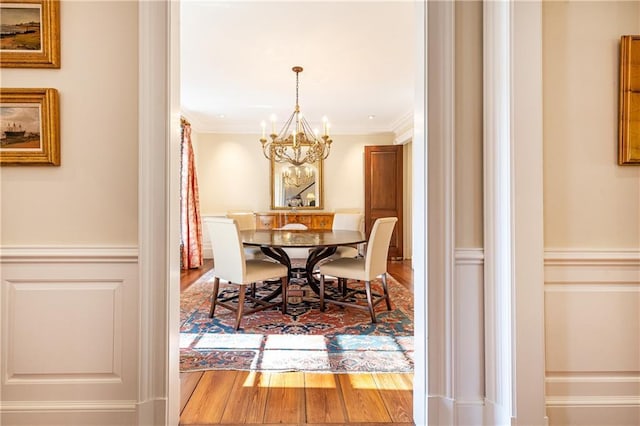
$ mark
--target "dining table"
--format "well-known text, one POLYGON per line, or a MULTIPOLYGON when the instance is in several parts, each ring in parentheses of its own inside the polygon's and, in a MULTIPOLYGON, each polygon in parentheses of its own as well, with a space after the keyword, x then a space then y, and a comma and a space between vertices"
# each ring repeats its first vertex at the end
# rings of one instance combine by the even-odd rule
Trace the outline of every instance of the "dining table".
POLYGON ((305 260, 304 272, 303 277, 308 285, 318 295, 320 291, 320 280, 314 276, 314 269, 318 263, 334 254, 339 246, 350 246, 367 242, 365 232, 350 230, 296 230, 271 229, 267 230, 247 230, 241 232, 242 243, 247 246, 259 247, 264 254, 282 264, 287 266, 290 280, 293 276, 294 268, 291 260, 285 249, 290 248, 309 248, 309 253, 305 260))

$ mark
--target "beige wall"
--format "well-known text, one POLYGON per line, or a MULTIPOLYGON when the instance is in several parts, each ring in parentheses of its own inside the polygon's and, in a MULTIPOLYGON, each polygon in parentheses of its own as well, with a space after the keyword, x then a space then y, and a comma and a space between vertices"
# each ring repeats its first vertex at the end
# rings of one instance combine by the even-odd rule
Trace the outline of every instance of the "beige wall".
POLYGON ((456 22, 455 85, 455 229, 457 248, 478 248, 483 246, 483 153, 482 149, 483 141, 483 84, 482 63, 483 57, 482 40, 482 2, 476 1, 456 2, 455 15, 456 22))
MULTIPOLYGON (((200 195, 201 213, 207 215, 224 213, 230 210, 270 211, 269 162, 262 154, 257 134, 225 134, 197 133, 194 129, 194 147, 200 195)), ((341 208, 356 208, 364 210, 364 145, 383 145, 392 143, 394 135, 389 133, 380 135, 335 135, 329 158, 324 163, 324 210, 331 211, 341 208)))
POLYGON ((640 2, 602 2, 545 2, 543 8, 544 135, 544 204, 545 246, 550 248, 637 249, 640 245, 640 166, 617 166, 619 41, 621 34, 640 34, 640 2))
POLYGON ((617 166, 619 41, 622 34, 640 34, 640 3, 623 1, 591 2, 543 2, 543 53, 544 195, 546 402, 550 425, 637 425, 640 420, 637 385, 640 371, 640 260, 640 166, 617 166))
POLYGON ((137 176, 138 148, 137 75, 138 11, 136 2, 79 2, 63 1, 61 7, 61 68, 57 70, 37 69, 1 69, 2 86, 7 88, 40 87, 56 88, 59 92, 60 108, 61 167, 4 167, 0 168, 1 220, 0 244, 11 246, 40 245, 135 245, 137 241, 137 176))
MULTIPOLYGON (((141 285, 138 257, 138 3, 134 1, 61 1, 61 69, 0 69, 2 88, 43 87, 58 89, 60 102, 61 165, 57 167, 0 167, 0 298, 2 302, 0 353, 3 364, 0 374, 0 425, 112 425, 157 424, 150 413, 154 395, 154 376, 138 368, 162 359, 161 351, 149 333, 151 319, 162 318, 155 295, 165 294, 163 280, 151 281, 151 274, 143 274, 146 285, 141 285), (148 353, 161 353, 154 360, 148 353), (139 298, 141 293, 151 297, 139 298)), ((158 140, 158 149, 164 149, 164 141, 158 140)))

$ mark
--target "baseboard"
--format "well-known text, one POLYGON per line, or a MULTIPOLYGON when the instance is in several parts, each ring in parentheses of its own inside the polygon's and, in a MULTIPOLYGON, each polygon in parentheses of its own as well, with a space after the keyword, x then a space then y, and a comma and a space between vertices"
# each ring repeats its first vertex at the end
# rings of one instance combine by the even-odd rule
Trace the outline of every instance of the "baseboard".
POLYGON ((454 413, 455 417, 455 425, 460 426, 473 426, 482 425, 485 407, 484 401, 480 400, 474 401, 462 401, 456 400, 454 405, 455 409, 454 413))
POLYGON ((136 401, 21 401, 4 401, 0 406, 0 424, 10 426, 70 426, 74 425, 83 426, 87 425, 98 426, 122 426, 136 424, 136 401))
POLYGON ((558 425, 605 426, 637 426, 640 422, 640 396, 629 397, 605 396, 572 396, 568 397, 553 397, 547 398, 547 412, 551 426, 558 425))
POLYGON ((429 425, 454 425, 454 400, 443 396, 429 396, 428 399, 429 408, 428 413, 429 421, 429 425))
POLYGON ((138 404, 137 409, 137 426, 154 426, 167 424, 166 418, 167 398, 159 398, 157 399, 149 400, 138 404))
POLYGON ((496 402, 485 399, 485 404, 483 416, 483 420, 481 424, 486 425, 511 425, 513 421, 508 410, 504 407, 495 403, 496 402))

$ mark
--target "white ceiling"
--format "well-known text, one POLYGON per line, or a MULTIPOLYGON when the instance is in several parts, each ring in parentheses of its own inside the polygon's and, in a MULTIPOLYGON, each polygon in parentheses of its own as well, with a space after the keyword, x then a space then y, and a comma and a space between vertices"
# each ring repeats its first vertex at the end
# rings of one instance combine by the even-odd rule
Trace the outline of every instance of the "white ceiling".
POLYGON ((205 1, 181 0, 181 111, 198 132, 260 132, 260 122, 276 114, 278 129, 293 111, 295 104, 295 73, 290 69, 298 64, 305 69, 300 75, 299 102, 301 111, 313 127, 321 127, 322 116, 328 116, 333 134, 359 133, 366 134, 397 130, 399 123, 411 116, 414 105, 415 34, 414 2, 410 0, 378 1, 306 1, 284 2, 262 1, 205 1))

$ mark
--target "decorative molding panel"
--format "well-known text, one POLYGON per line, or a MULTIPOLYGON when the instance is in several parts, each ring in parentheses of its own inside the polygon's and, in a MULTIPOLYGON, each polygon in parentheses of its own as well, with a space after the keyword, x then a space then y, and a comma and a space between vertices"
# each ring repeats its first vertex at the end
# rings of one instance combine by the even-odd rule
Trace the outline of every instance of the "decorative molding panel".
POLYGON ((640 322, 640 250, 613 249, 609 250, 546 250, 545 255, 545 283, 546 397, 546 404, 551 424, 620 425, 640 424, 640 322))
POLYGON ((457 248, 455 252, 455 260, 457 265, 465 264, 480 265, 484 265, 484 250, 481 248, 457 248))
POLYGON ((55 424, 71 424, 84 417, 93 424, 130 424, 135 415, 138 395, 139 275, 136 247, 5 247, 0 248, 1 285, 0 298, 0 374, 2 400, 0 416, 8 424, 49 424, 55 416, 55 424))
POLYGON ((62 281, 47 279, 43 280, 16 281, 4 280, 5 293, 3 310, 6 314, 3 330, 8 352, 4 358, 5 379, 7 384, 22 383, 40 384, 108 381, 117 383, 121 381, 122 345, 123 321, 122 281, 62 281), (72 333, 65 333, 60 330, 72 330, 72 333))
POLYGON ((4 264, 11 263, 32 263, 36 262, 43 263, 137 263, 138 259, 138 249, 135 247, 80 247, 58 246, 2 246, 0 249, 0 263, 4 264))
POLYGON ((593 267, 598 266, 631 266, 640 267, 640 250, 627 249, 625 250, 574 250, 552 249, 546 249, 544 258, 545 260, 545 266, 589 266, 593 267))

